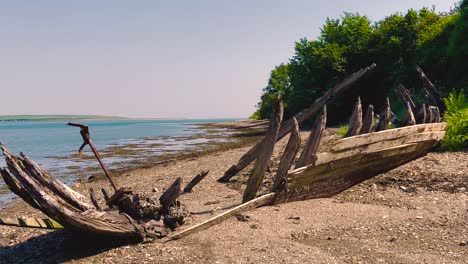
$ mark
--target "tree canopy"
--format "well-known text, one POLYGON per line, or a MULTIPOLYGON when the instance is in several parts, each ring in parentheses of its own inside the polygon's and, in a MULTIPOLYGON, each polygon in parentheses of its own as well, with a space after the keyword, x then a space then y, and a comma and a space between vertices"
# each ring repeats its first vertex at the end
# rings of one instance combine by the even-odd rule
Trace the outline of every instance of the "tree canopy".
POLYGON ((468 75, 462 72, 468 65, 468 0, 464 0, 459 6, 447 13, 436 13, 433 9, 409 10, 405 13, 395 13, 377 22, 370 21, 368 17, 355 13, 345 13, 338 19, 327 19, 321 29, 320 35, 314 40, 303 38, 295 43, 295 53, 287 63, 276 66, 272 71, 267 85, 264 89, 257 110, 252 117, 259 119, 269 118, 276 93, 282 93, 285 109, 285 117, 290 117, 308 106, 340 80, 358 70, 375 62, 377 66, 376 70, 368 77, 358 82, 355 87, 341 96, 337 97, 329 108, 329 122, 334 123, 346 121, 358 95, 360 95, 364 106, 372 102, 378 111, 383 106, 385 97, 390 96, 396 112, 404 107, 398 103, 392 89, 401 83, 418 95, 422 97, 422 83, 415 70, 416 65, 420 66, 432 80, 444 96, 453 90, 468 86, 468 75))

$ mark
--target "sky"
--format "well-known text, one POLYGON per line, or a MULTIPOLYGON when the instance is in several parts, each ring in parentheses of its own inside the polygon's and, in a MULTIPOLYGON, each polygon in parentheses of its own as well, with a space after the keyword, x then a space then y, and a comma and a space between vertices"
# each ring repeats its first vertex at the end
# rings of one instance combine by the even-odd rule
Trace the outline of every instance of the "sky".
POLYGON ((294 42, 304 37, 311 39, 317 37, 326 18, 338 18, 345 12, 356 12, 377 21, 395 12, 434 6, 438 12, 449 11, 459 0, 295 0, 181 1, 118 1, 92 1, 0 0, 0 115, 19 114, 89 114, 149 118, 246 118, 252 114, 274 66, 287 61, 294 54, 294 42))

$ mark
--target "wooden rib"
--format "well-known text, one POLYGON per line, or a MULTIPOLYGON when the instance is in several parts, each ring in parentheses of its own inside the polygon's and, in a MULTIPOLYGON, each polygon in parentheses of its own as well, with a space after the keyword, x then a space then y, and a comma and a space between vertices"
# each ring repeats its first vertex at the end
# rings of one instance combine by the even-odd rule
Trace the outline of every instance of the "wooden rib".
POLYGON ((403 122, 403 126, 408 126, 415 125, 416 123, 416 122, 411 106, 409 101, 406 101, 406 110, 405 117, 403 122))
MULTIPOLYGON (((374 63, 369 66, 354 73, 341 82, 336 85, 321 97, 316 100, 309 108, 305 109, 296 115, 295 116, 299 124, 300 124, 307 120, 315 113, 321 109, 321 108, 338 94, 346 90, 362 77, 373 70, 377 65, 374 63)), ((238 163, 230 167, 221 178, 218 179, 218 182, 227 182, 235 175, 247 166, 258 157, 264 140, 262 140, 248 151, 239 159, 238 163)), ((283 123, 278 134, 277 141, 287 135, 293 129, 293 123, 292 118, 283 123)))
POLYGON ((167 213, 170 207, 182 193, 181 187, 182 183, 182 178, 178 177, 166 190, 161 196, 159 200, 161 204, 161 211, 165 213, 167 213))
POLYGON ((287 173, 290 168, 293 161, 298 151, 301 141, 299 126, 297 120, 293 117, 294 122, 294 126, 287 144, 283 153, 282 157, 278 166, 277 172, 274 178, 274 182, 272 188, 272 192, 280 191, 281 186, 285 183, 287 173))
POLYGON ((426 105, 424 104, 422 104, 417 114, 416 118, 417 124, 425 124, 426 122, 426 114, 427 116, 426 109, 426 105))
POLYGON ((447 125, 444 123, 434 123, 432 124, 423 124, 405 127, 393 129, 360 135, 352 137, 341 139, 334 144, 331 148, 334 151, 338 151, 343 150, 348 148, 352 148, 359 147, 381 141, 407 136, 413 134, 426 132, 430 132, 443 131, 447 125))
POLYGON ((386 130, 389 123, 390 123, 391 115, 392 115, 390 107, 390 101, 388 97, 387 96, 384 107, 384 110, 381 112, 379 121, 376 127, 376 132, 386 130))
POLYGON ((282 120, 284 110, 280 94, 275 103, 274 111, 272 115, 272 119, 269 126, 267 134, 265 137, 260 154, 254 166, 252 173, 249 178, 246 188, 243 195, 243 202, 246 202, 255 198, 258 189, 263 179, 265 171, 271 158, 278 135, 282 120))
POLYGON ((196 175, 186 186, 183 191, 184 193, 188 193, 192 191, 193 187, 203 180, 208 174, 209 172, 209 170, 205 170, 207 171, 203 171, 196 175))
POLYGON ((320 116, 316 118, 314 125, 310 133, 307 141, 304 147, 300 157, 297 162, 295 166, 298 167, 302 167, 313 163, 316 157, 315 156, 320 143, 321 137, 326 126, 327 109, 325 104, 322 111, 320 116))
POLYGON ((374 119, 374 112, 373 105, 369 104, 367 109, 366 112, 361 129, 359 133, 360 134, 364 134, 372 132, 372 127, 374 119))
POLYGON ((270 193, 265 195, 264 195, 249 201, 229 210, 209 219, 203 222, 187 228, 183 230, 176 233, 168 238, 168 241, 173 240, 179 239, 198 232, 208 229, 208 228, 220 223, 225 220, 231 217, 256 208, 271 203, 275 197, 275 193, 270 193))
POLYGON ((444 137, 446 131, 437 131, 435 132, 427 132, 412 134, 402 137, 377 142, 359 147, 354 148, 350 148, 338 151, 333 151, 325 153, 320 153, 315 164, 317 165, 348 157, 359 154, 365 154, 370 153, 381 150, 387 148, 396 147, 404 144, 415 143, 426 141, 430 141, 434 140, 439 141, 444 137))
POLYGON ((358 135, 363 125, 362 116, 362 111, 361 100, 359 96, 358 99, 356 103, 352 114, 348 122, 349 126, 349 128, 347 132, 344 137, 348 137, 358 135))

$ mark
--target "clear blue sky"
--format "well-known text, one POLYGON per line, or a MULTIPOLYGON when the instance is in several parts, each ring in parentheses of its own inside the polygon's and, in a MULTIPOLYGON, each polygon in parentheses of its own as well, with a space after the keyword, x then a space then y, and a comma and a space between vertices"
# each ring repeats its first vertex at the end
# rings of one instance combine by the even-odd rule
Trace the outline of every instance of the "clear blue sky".
POLYGON ((303 37, 311 39, 317 36, 326 17, 337 18, 345 11, 367 15, 372 20, 378 20, 394 12, 436 5, 436 11, 448 11, 459 0, 375 0, 279 1, 273 0, 215 1, 42 1, 0 0, 0 114, 92 114, 137 117, 176 117, 199 118, 222 117, 248 117, 253 111, 272 68, 292 56, 294 42, 303 37))

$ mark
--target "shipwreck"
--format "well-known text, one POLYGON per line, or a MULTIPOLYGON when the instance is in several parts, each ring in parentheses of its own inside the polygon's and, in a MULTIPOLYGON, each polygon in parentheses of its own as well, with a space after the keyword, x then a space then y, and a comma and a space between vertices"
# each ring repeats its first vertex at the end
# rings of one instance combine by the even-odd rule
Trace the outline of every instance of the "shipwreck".
POLYGON ((289 120, 283 121, 283 108, 280 94, 276 100, 270 123, 263 139, 256 144, 218 179, 219 184, 227 182, 250 164, 254 162, 243 196, 242 203, 200 223, 185 227, 185 220, 190 213, 183 203, 182 193, 189 192, 205 178, 209 171, 200 172, 184 189, 179 177, 159 198, 143 193, 136 193, 127 187, 119 187, 100 158, 99 153, 92 143, 88 127, 81 124, 68 124, 79 128, 84 142, 78 151, 89 145, 114 189, 114 193, 110 196, 105 189, 101 190, 108 208, 102 208, 96 201, 95 192, 91 189, 89 198, 77 192, 43 169, 25 154, 13 155, 4 145, 0 144, 8 167, 1 170, 1 174, 9 189, 31 206, 46 214, 49 219, 1 219, 0 224, 47 228, 65 228, 75 232, 98 236, 145 239, 154 238, 170 241, 204 230, 230 217, 257 207, 299 200, 330 197, 368 179, 425 155, 442 140, 445 134, 445 123, 441 122, 441 116, 445 110, 444 104, 435 88, 419 67, 417 70, 424 84, 427 100, 423 103, 418 102, 408 89, 401 85, 395 91, 396 95, 407 108, 404 120, 396 121, 388 99, 379 115, 375 115, 373 106, 369 105, 364 114, 359 97, 349 120, 349 127, 345 136, 334 143, 328 152, 317 153, 322 133, 325 128, 327 116, 326 104, 376 67, 373 63, 368 67, 360 70, 339 83, 307 108, 289 120), (278 165, 272 186, 268 193, 259 196, 258 192, 271 158, 276 142, 289 134, 289 138, 278 165), (301 152, 301 139, 299 126, 314 115, 318 115, 301 152), (398 128, 390 128, 390 123, 398 123, 398 128))

